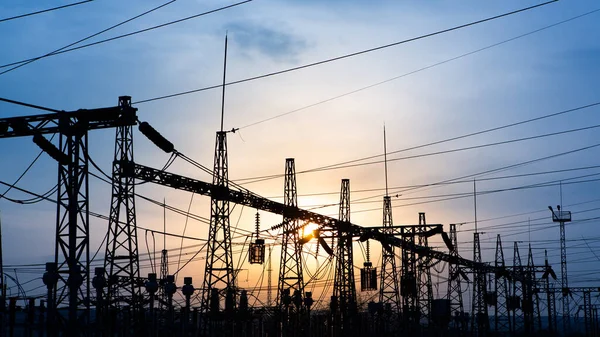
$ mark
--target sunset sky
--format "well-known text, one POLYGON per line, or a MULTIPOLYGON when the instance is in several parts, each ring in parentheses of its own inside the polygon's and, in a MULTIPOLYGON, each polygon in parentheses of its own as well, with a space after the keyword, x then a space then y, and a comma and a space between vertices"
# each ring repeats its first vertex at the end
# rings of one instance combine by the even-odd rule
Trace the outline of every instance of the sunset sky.
MULTIPOLYGON (((600 260, 593 251, 600 248, 600 136, 600 105, 448 142, 400 152, 406 149, 599 103, 600 69, 600 5, 595 1, 560 1, 510 16, 343 59, 226 87, 224 129, 239 128, 239 132, 228 134, 229 178, 263 196, 282 201, 285 158, 295 158, 300 206, 337 217, 341 179, 350 178, 353 222, 364 226, 381 226, 385 180, 383 160, 384 125, 387 133, 388 177, 395 225, 418 223, 418 212, 426 212, 428 223, 460 224, 460 255, 471 259, 474 224, 473 179, 477 190, 477 215, 485 261, 493 261, 496 235, 501 233, 508 265, 512 263, 513 241, 519 241, 524 264, 530 241, 537 264, 542 264, 545 248, 556 271, 560 271, 559 231, 547 207, 562 203, 564 208, 573 212, 573 222, 567 225, 569 284, 577 286, 596 284, 600 276, 600 260), (447 153, 458 149, 562 132, 567 133, 447 153), (352 160, 350 167, 313 171, 352 160), (411 187, 454 180, 461 183, 412 188, 411 187), (255 182, 245 178, 277 176, 255 182)), ((0 97, 63 110, 116 106, 119 95, 129 95, 136 102, 221 84, 226 33, 228 37, 227 82, 268 74, 414 38, 541 3, 534 1, 254 1, 154 30, 38 60, 0 76, 0 97)), ((48 53, 162 4, 158 1, 129 1, 103 0, 0 23, 0 66, 48 53)), ((212 169, 216 131, 220 126, 222 91, 217 88, 164 99, 135 103, 140 120, 149 122, 183 153, 212 169)), ((56 206, 48 201, 24 206, 1 199, 0 204, 5 273, 22 273, 24 279, 39 277, 43 271, 21 266, 53 260, 56 206)), ((94 42, 234 4, 226 1, 180 0, 83 43, 94 42)), ((3 162, 0 180, 11 185, 40 152, 29 138, 2 139, 3 162)), ((56 185, 56 163, 44 153, 17 186, 42 194, 56 185)), ((110 174, 114 145, 114 129, 90 132, 90 155, 103 171, 110 174)), ((256 210, 236 206, 231 216, 236 266, 247 232, 253 229, 256 210)), ((138 193, 187 211, 192 194, 147 184, 137 187, 138 193)), ((169 158, 135 129, 135 162, 160 169, 169 158)), ((0 20, 69 2, 6 0, 0 4, 0 20)), ((155 230, 163 229, 163 209, 142 199, 136 200, 138 225, 155 230)), ((90 211, 108 215, 110 206, 110 186, 90 176, 90 211)), ((137 231, 143 276, 150 272, 146 244, 159 255, 163 236, 137 231)), ((238 286, 249 289, 257 286, 264 267, 241 262, 238 286)), ((174 262, 183 244, 182 265, 196 252, 198 241, 167 238, 167 246, 174 262)), ((178 158, 168 171, 210 182, 211 177, 178 158)), ((92 218, 90 252, 96 252, 107 230, 107 222, 92 218)), ((44 112, 0 102, 0 117, 40 114, 44 112)), ((195 286, 202 285, 204 259, 190 263, 179 275, 194 277, 195 286)), ((186 217, 167 211, 166 227, 169 233, 183 234, 186 217)), ((191 212, 207 219, 210 215, 210 199, 196 195, 191 202, 191 212)), ((189 219, 185 236, 207 238, 208 224, 189 219)), ((281 217, 261 212, 262 230, 281 222, 281 217)), ((272 284, 276 286, 280 248, 274 244, 272 284)), ((327 261, 306 254, 310 274, 327 261)), ((378 266, 381 246, 373 241, 371 259, 378 266)), ((365 255, 355 243, 355 266, 361 266, 365 255)), ((322 281, 305 279, 320 295, 322 281)), ((26 194, 10 190, 8 197, 27 200, 26 194)), ((444 277, 439 277, 440 287, 436 296, 445 296, 444 277)), ((40 286, 40 281, 27 284, 26 290, 40 286)), ((105 251, 102 246, 96 261, 101 261, 105 251)))

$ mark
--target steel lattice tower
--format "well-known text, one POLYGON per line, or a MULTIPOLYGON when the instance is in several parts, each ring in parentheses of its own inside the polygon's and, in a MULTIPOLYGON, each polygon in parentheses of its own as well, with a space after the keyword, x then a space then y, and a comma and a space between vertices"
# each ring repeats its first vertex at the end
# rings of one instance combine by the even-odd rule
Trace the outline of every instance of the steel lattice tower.
MULTIPOLYGON (((213 289, 219 290, 219 304, 224 300, 227 292, 235 293, 235 276, 232 255, 230 227, 229 217, 230 213, 229 201, 224 200, 220 200, 215 196, 211 196, 211 213, 206 260, 203 294, 200 311, 204 313, 208 313, 210 307, 220 307, 220 305, 210 303, 211 299, 211 293, 213 289)), ((220 131, 216 133, 216 140, 213 175, 213 184, 219 186, 228 187, 228 168, 227 151, 226 132, 220 131)), ((234 298, 231 305, 235 306, 236 302, 234 298)))
MULTIPOLYGON (((108 276, 109 284, 107 302, 112 306, 117 308, 126 303, 130 305, 132 312, 136 313, 141 302, 141 289, 137 281, 139 277, 139 262, 135 202, 135 185, 134 178, 121 175, 120 162, 134 161, 133 140, 133 125, 124 125, 116 127, 115 148, 112 175, 112 192, 108 234, 106 246, 104 266, 108 276)), ((119 99, 119 106, 123 108, 131 108, 131 97, 122 95, 119 99)), ((133 317, 138 317, 134 313, 133 317)))
MULTIPOLYGON (((449 270, 448 287, 447 299, 450 301, 452 318, 455 319, 454 323, 454 327, 459 331, 461 336, 466 330, 466 322, 464 318, 464 311, 461 282, 463 275, 458 264, 450 263, 448 265, 449 270)), ((450 255, 454 257, 459 257, 458 250, 458 242, 456 228, 456 224, 450 224, 449 238, 452 244, 450 255)))
MULTIPOLYGON (((513 283, 512 296, 514 300, 515 305, 513 308, 512 320, 512 324, 514 332, 518 334, 523 332, 525 320, 523 316, 524 316, 523 299, 525 298, 523 289, 523 285, 521 281, 513 279, 513 283), (517 301, 520 301, 519 305, 517 307, 517 301), (522 312, 519 315, 518 311, 522 312)), ((518 244, 515 240, 514 244, 513 261, 513 274, 523 277, 523 269, 519 251, 518 244)))
MULTIPOLYGON (((398 277, 396 265, 395 249, 391 246, 389 251, 383 247, 382 249, 380 286, 379 299, 380 303, 390 306, 393 315, 398 315, 400 311, 400 297, 398 285, 398 277)), ((383 215, 383 231, 385 234, 392 235, 394 234, 392 213, 391 204, 391 200, 389 196, 384 196, 383 215)))
MULTIPOLYGON (((352 334, 351 321, 357 308, 354 274, 352 240, 352 235, 342 230, 338 230, 337 235, 337 243, 336 264, 333 295, 337 297, 339 303, 341 322, 339 322, 343 334, 347 335, 352 334)), ((341 184, 339 220, 345 222, 350 222, 350 183, 349 179, 343 179, 341 184)))
POLYGON ((595 336, 594 329, 593 330, 594 324, 593 310, 590 291, 583 291, 583 304, 584 318, 585 336, 595 336))
MULTIPOLYGON (((419 286, 417 276, 417 257, 414 251, 403 249, 401 256, 401 283, 402 305, 403 322, 408 334, 413 335, 419 333, 415 330, 419 327, 420 313, 418 297, 419 293, 419 286)), ((416 230, 416 226, 401 227, 401 235, 405 241, 411 245, 415 245, 416 230)))
POLYGON ((567 273, 567 261, 566 244, 565 225, 565 221, 560 221, 560 236, 561 258, 561 278, 562 300, 563 331, 563 334, 566 335, 570 330, 570 298, 567 273))
MULTIPOLYGON (((494 279, 496 296, 495 313, 495 332, 507 332, 512 331, 511 326, 510 313, 509 313, 507 300, 509 295, 509 290, 506 276, 497 274, 494 279)), ((505 268, 505 261, 500 233, 497 236, 495 260, 495 268, 505 268)))
MULTIPOLYGON (((289 295, 293 295, 295 291, 299 291, 302 295, 304 292, 304 285, 301 256, 302 247, 299 243, 298 220, 284 215, 283 222, 283 232, 278 285, 277 300, 277 304, 282 312, 287 308, 282 297, 287 290, 289 290, 289 295)), ((286 206, 297 207, 297 190, 295 168, 295 162, 293 158, 286 158, 284 189, 284 203, 286 206)))
POLYGON ((539 290, 537 286, 537 282, 535 270, 535 266, 531 244, 529 244, 528 255, 528 261, 526 270, 527 274, 526 280, 528 281, 526 286, 527 292, 527 301, 529 302, 526 307, 529 318, 529 333, 536 333, 536 323, 539 330, 541 330, 541 318, 539 304, 539 298, 538 296, 539 290))
MULTIPOLYGON (((431 325, 431 305, 433 298, 433 290, 431 277, 430 258, 423 257, 419 257, 417 268, 417 278, 419 290, 418 299, 419 302, 420 318, 425 318, 427 323, 431 325)), ((425 213, 421 212, 419 214, 419 225, 417 228, 417 232, 422 234, 427 231, 425 213)), ((418 235, 418 244, 424 247, 428 247, 428 239, 426 235, 418 235)))
POLYGON ((85 121, 75 121, 71 119, 63 119, 60 124, 59 150, 68 157, 68 163, 58 163, 58 178, 55 261, 58 265, 59 280, 54 289, 53 299, 56 302, 52 304, 55 309, 68 302, 68 316, 58 315, 60 320, 59 324, 66 327, 65 336, 76 336, 80 334, 81 325, 89 323, 89 301, 85 300, 90 298, 89 257, 89 221, 88 142, 88 129, 85 121))
POLYGON ((545 249, 545 274, 541 277, 545 280, 545 284, 547 299, 547 305, 548 325, 548 329, 551 335, 552 334, 557 332, 556 305, 555 298, 555 293, 551 289, 550 278, 553 273, 549 264, 547 255, 547 251, 545 249))
MULTIPOLYGON (((485 300, 486 296, 486 273, 475 268, 473 271, 474 277, 473 283, 472 312, 473 316, 471 320, 471 330, 474 336, 487 336, 489 329, 489 323, 487 307, 485 300)), ((482 263, 482 261, 479 232, 474 232, 473 262, 482 263)))

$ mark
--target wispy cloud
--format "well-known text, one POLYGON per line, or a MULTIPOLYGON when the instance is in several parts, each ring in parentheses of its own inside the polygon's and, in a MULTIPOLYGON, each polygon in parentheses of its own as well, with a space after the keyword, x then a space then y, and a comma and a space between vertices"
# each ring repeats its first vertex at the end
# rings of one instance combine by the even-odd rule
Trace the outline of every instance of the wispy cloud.
POLYGON ((231 37, 232 41, 244 49, 242 53, 248 56, 252 56, 255 52, 262 56, 266 56, 276 61, 283 62, 296 62, 298 55, 307 48, 307 42, 303 39, 295 35, 286 28, 282 27, 274 28, 254 22, 232 22, 225 26, 231 37))

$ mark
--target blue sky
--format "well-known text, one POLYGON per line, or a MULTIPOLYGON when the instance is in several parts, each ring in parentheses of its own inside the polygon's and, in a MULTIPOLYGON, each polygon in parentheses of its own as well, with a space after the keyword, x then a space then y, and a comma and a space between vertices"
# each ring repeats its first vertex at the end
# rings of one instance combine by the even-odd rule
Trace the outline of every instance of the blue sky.
MULTIPOLYGON (((598 102, 600 41, 600 12, 395 80, 257 125, 248 125, 399 76, 599 8, 595 1, 561 1, 540 8, 475 26, 319 66, 228 87, 226 93, 225 129, 241 127, 240 134, 229 134, 230 179, 234 179, 283 173, 285 158, 294 156, 298 171, 383 153, 382 128, 386 124, 388 150, 393 151, 598 102)), ((258 1, 139 35, 47 58, 0 76, 0 93, 4 97, 64 110, 115 105, 119 95, 132 95, 133 102, 221 83, 225 32, 229 35, 228 82, 306 64, 414 37, 538 3, 531 1, 456 2, 258 1)), ((157 1, 131 1, 124 7, 120 1, 104 0, 0 24, 3 47, 0 62, 4 64, 44 54, 161 4, 157 1)), ((432 183, 489 170, 588 146, 600 142, 595 129, 552 137, 449 154, 389 162, 389 186, 401 186, 432 183)), ((136 105, 140 118, 153 124, 185 154, 211 167, 215 132, 219 126, 221 90, 208 91, 136 105)), ((1 200, 5 264, 44 262, 53 254, 54 208, 53 204, 17 205, 1 200)), ((406 206, 402 198, 471 192, 472 184, 466 183, 413 191, 393 199, 395 223, 415 223, 419 212, 426 212, 429 223, 467 223, 461 227, 460 241, 472 241, 473 198, 406 206)), ((393 158, 476 145, 600 124, 597 107, 491 133, 389 156, 393 158)), ((561 201, 558 186, 481 195, 478 199, 478 218, 485 219, 542 210, 561 201)), ((478 182, 477 189, 483 191, 564 179, 563 200, 566 210, 583 211, 600 207, 600 200, 571 207, 566 206, 598 199, 598 182, 567 184, 569 178, 600 172, 593 169, 538 176, 478 182)), ((340 179, 350 178, 353 191, 384 187, 383 164, 298 175, 299 194, 339 191, 340 179)), ((583 284, 597 278, 599 274, 585 276, 582 262, 600 265, 581 238, 586 237, 591 248, 600 248, 598 221, 571 224, 566 231, 570 241, 571 281, 583 284)), ((99 37, 107 38, 220 7, 230 2, 181 0, 99 37)), ((558 271, 558 228, 550 225, 549 211, 481 222, 481 227, 531 220, 532 229, 544 228, 536 224, 548 223, 547 229, 530 233, 537 260, 540 264, 546 246, 558 271)), ((6 160, 0 171, 0 180, 11 183, 39 152, 30 139, 3 139, 1 146, 6 160)), ((599 148, 595 148, 486 176, 493 177, 598 165, 599 148)), ((483 228, 484 257, 492 260, 495 236, 502 233, 507 259, 512 259, 512 240, 522 241, 522 257, 529 237, 524 228, 483 228)), ((56 184, 56 166, 44 155, 18 186, 42 193, 56 184)), ((90 135, 91 156, 109 173, 114 142, 114 131, 98 131, 90 135)), ((136 132, 136 162, 159 168, 168 158, 136 132)), ((159 187, 141 186, 137 191, 186 210, 191 195, 159 187)), ((9 0, 0 4, 0 18, 57 5, 53 3, 9 0)), ((147 228, 162 229, 162 209, 139 200, 138 223, 147 228)), ((108 215, 110 187, 92 178, 91 210, 108 215)), ((282 178, 246 186, 264 196, 281 196, 282 178)), ((353 222, 367 226, 380 225, 381 210, 352 213, 353 222)), ((231 221, 241 228, 252 229, 254 210, 235 208, 231 221)), ((92 220, 91 250, 95 252, 106 231, 106 222, 92 220)), ((300 205, 336 204, 338 195, 300 197, 300 205)), ((205 180, 211 179, 183 162, 175 162, 172 171, 205 180)), ((0 117, 40 113, 35 111, 1 103, 0 117)), ((169 213, 167 221, 168 231, 182 234, 185 218, 169 213)), ((208 218, 210 209, 207 198, 195 197, 191 210, 208 218)), ((352 205, 353 212, 381 207, 380 197, 352 205)), ((200 260, 183 271, 200 283, 203 265, 200 260)), ((207 225, 189 222, 188 235, 206 237, 207 225)), ((245 265, 250 281, 239 286, 250 287, 263 268, 245 265)), ((263 228, 276 224, 280 218, 263 214, 263 228)), ((574 219, 594 218, 600 213, 595 210, 573 215, 574 219)), ((459 248, 467 258, 473 248, 467 242, 459 248)), ((377 192, 353 193, 355 199, 381 194, 377 192)), ((325 214, 338 214, 336 207, 318 209, 325 214)), ((361 265, 363 257, 357 247, 355 265, 361 265)), ((139 233, 140 247, 145 253, 144 232, 139 233)), ((168 240, 170 249, 180 246, 179 240, 168 240)), ((12 191, 8 195, 16 198, 24 196, 12 191)))

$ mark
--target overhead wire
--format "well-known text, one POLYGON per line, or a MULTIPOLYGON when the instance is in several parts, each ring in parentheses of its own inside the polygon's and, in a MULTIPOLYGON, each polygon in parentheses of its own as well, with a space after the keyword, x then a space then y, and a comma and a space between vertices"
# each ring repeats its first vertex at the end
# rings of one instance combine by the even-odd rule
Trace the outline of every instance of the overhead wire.
POLYGON ((457 60, 500 45, 531 35, 545 30, 586 16, 600 11, 600 9, 595 9, 567 19, 563 20, 557 22, 526 33, 518 35, 508 39, 456 56, 403 74, 366 86, 338 95, 283 113, 239 127, 242 129, 257 125, 301 111, 326 103, 369 89, 423 71, 457 60))
MULTIPOLYGON (((224 10, 244 4, 254 0, 246 0, 226 6, 183 18, 147 28, 124 34, 98 41, 70 48, 62 48, 58 51, 40 56, 0 65, 0 68, 4 68, 22 64, 42 58, 58 55, 69 52, 104 43, 127 37, 139 34, 145 32, 168 26, 185 21, 203 16, 224 10)), ((143 13, 140 15, 144 15, 148 13, 143 13)), ((96 36, 101 33, 96 33, 96 36)), ((130 22, 133 19, 129 19, 130 22)), ((73 44, 80 43, 77 42, 73 44)), ((161 5, 165 6, 166 4, 161 5)))
POLYGON ((345 59, 404 44, 457 30, 468 27, 527 11, 553 3, 559 0, 549 1, 497 15, 455 26, 445 29, 403 40, 351 53, 290 68, 248 78, 244 79, 192 90, 141 100, 131 104, 139 104, 175 97, 222 87, 251 81, 295 71, 312 67, 345 59))
MULTIPOLYGON (((73 46, 109 31, 122 25, 132 21, 155 11, 172 3, 177 0, 172 0, 163 4, 153 8, 140 14, 111 26, 98 32, 78 40, 74 42, 52 51, 48 53, 28 60, 17 64, 13 67, 7 70, 0 72, 0 75, 7 73, 32 63, 36 61, 56 54, 68 48, 73 46)), ((6 65, 1 67, 0 68, 8 67, 6 65)))
MULTIPOLYGON (((478 131, 427 143, 389 152, 388 155, 409 151, 453 141, 500 130, 558 116, 586 109, 598 106, 600 105, 600 101, 580 106, 524 120, 478 131)), ((300 170, 296 172, 297 175, 336 169, 340 167, 355 167, 349 165, 371 159, 382 157, 384 154, 379 154, 327 165, 305 170, 300 170)), ((235 179, 236 182, 247 184, 283 177, 283 174, 276 174, 272 175, 268 175, 253 177, 235 179)), ((509 140, 505 142, 514 142, 517 140, 509 140)), ((389 161, 397 160, 399 159, 389 159, 389 161)), ((547 134, 548 137, 554 134, 547 134)), ((486 146, 493 146, 484 144, 486 146)), ((382 163, 380 161, 376 163, 382 163)), ((360 166, 358 163, 356 166, 360 166)), ((445 151, 440 151, 441 153, 445 151)))
POLYGON ((63 5, 50 8, 33 12, 28 13, 0 19, 0 23, 3 22, 9 21, 22 18, 39 14, 45 13, 62 9, 79 5, 94 1, 95 0, 84 0, 82 1, 76 2, 63 5))

